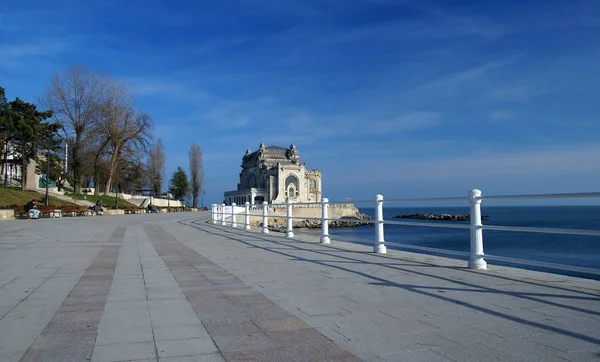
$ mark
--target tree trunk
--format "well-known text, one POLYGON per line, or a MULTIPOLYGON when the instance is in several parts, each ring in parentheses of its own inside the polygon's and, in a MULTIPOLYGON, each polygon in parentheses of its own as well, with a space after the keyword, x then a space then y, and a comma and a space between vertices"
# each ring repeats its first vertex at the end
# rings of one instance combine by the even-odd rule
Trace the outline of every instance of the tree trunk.
POLYGON ((115 146, 109 165, 109 172, 107 178, 105 191, 105 195, 108 193, 111 188, 113 175, 114 175, 117 165, 118 155, 120 151, 120 146, 115 146))
POLYGON ((25 154, 26 151, 23 146, 22 151, 22 161, 21 180, 21 190, 24 191, 25 191, 26 187, 25 187, 27 180, 27 169, 26 171, 27 166, 25 154))
POLYGON ((73 188, 74 186, 74 193, 78 195, 81 191, 80 178, 81 161, 80 159, 79 152, 81 139, 81 135, 78 131, 76 134, 75 141, 72 148, 72 152, 73 156, 72 163, 74 183, 73 188))

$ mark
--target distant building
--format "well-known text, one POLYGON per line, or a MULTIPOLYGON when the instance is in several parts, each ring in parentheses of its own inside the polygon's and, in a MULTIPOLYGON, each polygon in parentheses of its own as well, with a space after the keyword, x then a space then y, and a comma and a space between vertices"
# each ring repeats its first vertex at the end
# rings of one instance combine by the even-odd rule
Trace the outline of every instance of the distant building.
POLYGON ((242 159, 242 170, 239 175, 240 180, 235 191, 224 192, 224 202, 229 205, 233 204, 242 205, 246 202, 253 204, 260 204, 264 201, 271 203, 285 203, 288 198, 293 202, 319 202, 321 198, 321 172, 317 170, 307 170, 304 163, 301 163, 298 151, 293 144, 288 148, 273 146, 266 147, 262 142, 257 151, 252 152, 248 149, 242 159))

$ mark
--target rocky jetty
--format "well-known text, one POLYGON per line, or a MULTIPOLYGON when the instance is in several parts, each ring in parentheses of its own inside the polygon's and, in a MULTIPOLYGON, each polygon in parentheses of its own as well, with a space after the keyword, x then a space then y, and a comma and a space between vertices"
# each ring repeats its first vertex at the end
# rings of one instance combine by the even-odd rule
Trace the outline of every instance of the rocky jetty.
MULTIPOLYGON (((329 221, 329 228, 333 228, 356 227, 373 225, 370 223, 360 221, 363 220, 372 220, 371 216, 358 212, 357 212, 355 216, 347 216, 340 218, 347 221, 329 221)), ((308 229, 312 229, 321 228, 321 220, 293 220, 293 229, 299 229, 303 228, 308 229)), ((287 227, 285 218, 269 219, 269 228, 280 229, 284 229, 287 227)), ((259 222, 254 225, 261 228, 262 222, 259 222)))
MULTIPOLYGON (((466 214, 447 214, 410 214, 400 215, 394 216, 394 218, 405 219, 412 219, 434 221, 470 221, 470 215, 466 214)), ((484 220, 489 220, 489 216, 486 215, 481 217, 483 221, 484 220)))

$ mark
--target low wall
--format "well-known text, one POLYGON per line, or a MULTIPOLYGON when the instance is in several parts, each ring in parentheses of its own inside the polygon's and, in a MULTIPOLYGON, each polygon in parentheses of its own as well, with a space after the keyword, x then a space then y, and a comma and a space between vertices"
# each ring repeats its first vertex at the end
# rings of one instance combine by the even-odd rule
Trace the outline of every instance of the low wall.
MULTIPOLYGON (((359 211, 353 204, 335 204, 328 207, 328 218, 335 219, 346 217, 356 217, 359 211)), ((294 218, 298 217, 311 218, 321 218, 321 205, 297 205, 292 207, 292 215, 294 218)), ((275 219, 279 217, 285 217, 287 214, 287 207, 279 205, 275 206, 269 205, 267 212, 269 217, 269 223, 275 222, 275 219)), ((250 225, 257 225, 262 224, 262 206, 255 206, 250 209, 250 225)), ((244 223, 244 207, 236 207, 236 223, 240 224, 244 223)), ((226 207, 226 213, 231 211, 231 207, 226 207)), ((294 223, 300 222, 302 219, 294 219, 294 223)), ((230 221, 231 217, 227 219, 230 221)), ((224 216, 227 218, 227 214, 224 216)))
POLYGON ((0 210, 0 220, 14 220, 15 218, 14 214, 14 210, 10 209, 4 209, 0 210))

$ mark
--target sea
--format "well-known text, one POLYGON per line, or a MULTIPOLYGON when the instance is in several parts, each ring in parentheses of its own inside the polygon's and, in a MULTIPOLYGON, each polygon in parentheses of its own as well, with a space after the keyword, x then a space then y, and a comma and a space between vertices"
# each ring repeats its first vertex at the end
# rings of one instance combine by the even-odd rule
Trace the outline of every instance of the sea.
MULTIPOLYGON (((484 254, 596 269, 600 270, 600 236, 587 236, 512 232, 483 230, 484 254)), ((490 220, 485 220, 482 224, 508 226, 600 230, 600 206, 482 206, 482 215, 488 215, 490 220)), ((402 250, 402 244, 456 251, 468 252, 470 245, 470 235, 467 229, 434 228, 385 224, 384 233, 387 248, 402 250)), ((336 240, 372 245, 375 235, 375 229, 372 225, 353 228, 330 228, 332 243, 336 240)), ((469 207, 424 207, 422 208, 384 208, 384 220, 397 221, 417 221, 393 218, 397 215, 422 213, 441 214, 469 214, 469 207)), ((489 265, 505 265, 600 280, 600 275, 586 274, 488 260, 489 265)), ((358 208, 361 212, 370 216, 375 217, 375 208, 358 208)), ((440 223, 459 223, 468 224, 468 222, 437 221, 440 223)), ((461 257, 428 252, 431 254, 457 258, 461 257)), ((421 253, 427 252, 405 249, 409 251, 421 253)))

